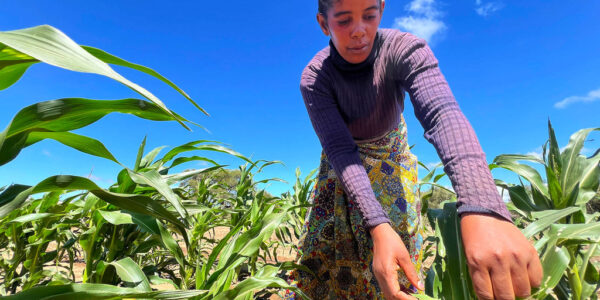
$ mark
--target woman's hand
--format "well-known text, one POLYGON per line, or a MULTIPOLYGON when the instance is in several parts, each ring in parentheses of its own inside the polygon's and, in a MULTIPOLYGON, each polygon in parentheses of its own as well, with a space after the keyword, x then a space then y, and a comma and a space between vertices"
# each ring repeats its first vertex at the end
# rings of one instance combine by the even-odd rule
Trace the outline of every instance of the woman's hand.
POLYGON ((515 299, 515 296, 525 298, 529 296, 531 287, 539 287, 542 278, 543 270, 536 251, 532 245, 519 230, 511 223, 493 216, 474 213, 464 213, 461 218, 461 233, 467 261, 474 288, 479 299, 515 299))
POLYGON ((407 250, 401 239, 389 223, 384 223, 371 228, 370 232, 373 240, 373 272, 386 299, 390 300, 403 299, 417 299, 401 291, 398 278, 398 271, 401 267, 411 284, 421 290, 425 289, 420 282, 407 250))

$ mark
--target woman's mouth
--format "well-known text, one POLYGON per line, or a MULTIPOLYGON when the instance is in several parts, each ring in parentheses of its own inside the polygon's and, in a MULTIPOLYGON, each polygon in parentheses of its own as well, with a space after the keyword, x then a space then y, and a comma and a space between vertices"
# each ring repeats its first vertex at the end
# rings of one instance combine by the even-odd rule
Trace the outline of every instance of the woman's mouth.
POLYGON ((367 50, 368 48, 368 44, 362 44, 364 45, 360 45, 353 47, 349 47, 347 48, 350 53, 357 54, 361 54, 367 50))

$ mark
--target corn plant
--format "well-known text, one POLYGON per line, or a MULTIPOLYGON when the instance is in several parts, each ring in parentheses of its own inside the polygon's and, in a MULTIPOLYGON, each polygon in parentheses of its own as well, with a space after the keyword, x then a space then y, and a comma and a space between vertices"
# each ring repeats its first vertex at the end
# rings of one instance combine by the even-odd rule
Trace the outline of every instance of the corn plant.
MULTIPOLYGON (((86 295, 93 296, 95 291, 103 290, 109 295, 119 296, 103 284, 124 285, 136 291, 127 293, 150 293, 150 283, 167 282, 179 289, 197 289, 199 299, 208 299, 228 297, 244 299, 258 293, 265 293, 268 288, 290 288, 280 275, 297 266, 292 263, 269 263, 274 254, 270 239, 273 233, 284 225, 294 206, 279 197, 265 196, 264 190, 257 190, 256 185, 272 179, 254 181, 251 170, 258 166, 258 172, 274 162, 253 162, 240 167, 243 175, 237 185, 239 194, 232 195, 240 206, 229 209, 210 207, 214 202, 204 205, 203 200, 210 197, 211 190, 199 188, 196 195, 189 195, 182 187, 170 188, 176 183, 198 174, 212 172, 224 167, 219 165, 200 170, 188 170, 175 174, 168 174, 169 169, 180 162, 198 160, 200 156, 174 157, 188 151, 203 150, 224 152, 246 159, 239 154, 219 145, 196 141, 175 148, 159 158, 159 147, 144 155, 144 142, 140 147, 134 168, 139 176, 153 171, 158 175, 150 182, 124 169, 120 172, 117 183, 104 192, 152 199, 174 217, 177 210, 167 199, 167 193, 160 187, 166 187, 174 194, 187 212, 185 223, 191 226, 191 231, 186 227, 148 213, 136 212, 103 200, 90 190, 60 202, 58 196, 62 193, 58 190, 30 203, 29 200, 2 221, 0 231, 7 240, 17 231, 12 224, 31 224, 27 231, 44 238, 40 240, 18 235, 20 243, 6 242, 8 251, 20 256, 19 246, 27 249, 20 263, 14 260, 3 262, 3 266, 22 270, 8 282, 13 294, 18 287, 24 291, 14 296, 32 295, 29 289, 44 294, 55 287, 46 289, 36 288, 35 285, 67 285, 86 295), (86 266, 83 276, 83 282, 96 284, 73 286, 74 277, 72 263, 74 255, 70 254, 70 266, 62 266, 61 272, 49 273, 42 268, 42 264, 60 265, 63 252, 83 251, 86 266), (217 226, 230 226, 229 234, 219 241, 211 241, 203 234, 217 226), (33 267, 29 253, 39 254, 38 267, 33 267), (53 241, 57 242, 57 251, 46 252, 48 244, 53 241), (177 240, 186 244, 188 251, 185 256, 177 240), (64 230, 59 231, 48 224, 55 224, 64 230), (53 214, 46 212, 47 207, 51 209, 53 214), (159 260, 153 255, 160 252, 159 260), (67 223, 65 215, 72 221, 67 223), (177 272, 172 271, 176 265, 177 272)), ((167 294, 155 294, 160 298, 167 294)), ((70 190, 67 184, 63 190, 70 190)), ((60 293, 68 293, 59 288, 60 293)))
MULTIPOLYGON (((600 255, 600 213, 589 214, 586 210, 587 203, 596 196, 600 183, 600 148, 587 158, 580 153, 588 133, 600 129, 587 129, 581 130, 572 135, 568 144, 561 152, 559 148, 552 127, 549 121, 549 141, 544 145, 542 158, 525 155, 499 155, 490 165, 490 169, 499 168, 507 169, 519 175, 520 184, 510 184, 496 179, 496 184, 508 192, 511 200, 506 206, 517 216, 515 223, 521 230, 525 236, 534 240, 544 268, 544 275, 541 288, 535 289, 534 299, 596 299, 600 280, 597 267, 589 260, 593 257, 600 255), (525 161, 538 164, 545 173, 546 182, 534 167, 518 162, 525 161), (524 184, 523 179, 530 184, 524 184)), ((427 192, 423 196, 424 203, 423 208, 435 233, 426 239, 436 248, 427 247, 424 258, 434 255, 435 259, 427 274, 426 291, 429 296, 445 299, 476 299, 469 276, 460 235, 460 222, 457 216, 455 198, 444 204, 443 209, 427 209, 427 200, 431 193, 427 192)), ((435 168, 423 178, 421 185, 431 185, 443 188, 435 183, 445 174, 435 175, 435 168)))
POLYGON ((427 217, 433 231, 430 235, 426 237, 422 260, 426 260, 430 257, 434 258, 432 265, 426 271, 425 287, 427 296, 414 295, 419 299, 476 299, 468 271, 460 233, 460 220, 457 214, 456 194, 452 191, 437 182, 447 175, 443 172, 437 174, 437 170, 442 164, 437 165, 430 169, 419 161, 419 165, 429 172, 418 183, 422 204, 421 214, 427 217), (429 201, 434 193, 434 188, 442 190, 451 197, 440 203, 441 209, 430 207, 429 201), (432 188, 422 191, 425 186, 432 188))
POLYGON ((513 171, 528 182, 513 185, 497 180, 497 185, 507 190, 514 205, 513 210, 519 214, 525 227, 523 232, 526 237, 535 239, 535 246, 539 253, 544 269, 545 278, 538 292, 533 296, 537 299, 544 299, 550 296, 560 299, 596 299, 600 277, 597 269, 590 261, 591 257, 599 255, 600 233, 600 213, 588 214, 586 206, 595 196, 600 184, 600 148, 593 155, 586 157, 580 153, 588 134, 593 131, 600 131, 600 128, 583 129, 573 134, 564 150, 559 149, 551 123, 548 122, 549 140, 543 147, 542 159, 533 156, 523 155, 501 155, 495 158, 491 168, 499 167, 513 171), (542 176, 532 166, 518 162, 525 161, 539 165, 545 174, 546 181, 542 181, 542 176))
MULTIPOLYGON (((126 61, 99 49, 78 45, 61 32, 49 25, 0 33, 0 90, 7 88, 19 80, 31 65, 42 62, 70 70, 106 76, 129 87, 146 99, 99 100, 66 98, 41 102, 22 109, 0 134, 0 165, 4 165, 17 157, 21 150, 44 139, 52 139, 82 152, 110 160, 124 167, 117 177, 117 184, 103 190, 87 178, 66 175, 52 176, 33 186, 15 184, 0 189, 0 230, 2 294, 15 294, 7 297, 18 299, 41 299, 45 297, 75 297, 112 298, 135 297, 169 299, 197 297, 209 298, 220 297, 249 298, 256 291, 271 286, 289 288, 283 279, 274 276, 284 265, 257 265, 257 256, 274 230, 284 221, 287 211, 279 209, 280 201, 249 193, 254 184, 249 170, 258 165, 219 145, 199 145, 208 141, 195 141, 173 149, 160 159, 156 159, 161 149, 157 148, 144 155, 144 142, 132 169, 125 167, 98 140, 70 132, 96 122, 107 114, 115 112, 126 113, 154 121, 176 121, 186 128, 187 120, 169 109, 153 94, 114 71, 109 64, 131 68, 149 74, 168 84, 206 114, 186 93, 152 69, 126 61), (207 207, 195 207, 183 190, 171 186, 189 177, 209 170, 192 170, 170 175, 170 169, 185 162, 208 159, 196 156, 175 158, 178 154, 196 150, 206 150, 230 153, 246 160, 252 165, 245 170, 244 180, 240 181, 235 201, 242 206, 228 215, 233 227, 229 237, 216 246, 225 252, 213 251, 203 263, 194 265, 184 256, 175 236, 189 247, 188 229, 191 223, 210 222, 215 218, 198 214, 207 207), (170 273, 174 287, 188 289, 191 270, 200 270, 195 279, 197 291, 152 292, 150 282, 166 282, 155 274, 170 273), (254 277, 244 280, 231 289, 231 281, 241 264, 249 260, 254 277), (74 284, 73 259, 81 251, 86 264, 82 284, 74 284), (66 254, 69 258, 69 267, 59 264, 66 254), (74 196, 66 196, 73 191, 84 191, 74 196), (56 250, 48 250, 50 243, 55 243, 56 250), (173 264, 179 267, 177 274, 172 271, 173 264), (54 271, 47 271, 50 264, 56 267, 54 271), (43 194, 42 198, 33 199, 36 194, 43 194)), ((199 224, 192 233, 203 231, 199 224)), ((266 161, 259 169, 271 163, 266 161)), ((196 236, 194 241, 202 240, 196 236)))

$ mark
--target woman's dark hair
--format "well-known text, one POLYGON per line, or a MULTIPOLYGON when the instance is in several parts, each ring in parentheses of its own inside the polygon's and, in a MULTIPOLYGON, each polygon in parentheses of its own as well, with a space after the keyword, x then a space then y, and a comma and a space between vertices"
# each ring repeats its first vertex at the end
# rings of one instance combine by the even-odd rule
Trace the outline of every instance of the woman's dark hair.
MULTIPOLYGON (((333 7, 333 3, 341 0, 318 0, 318 13, 321 14, 326 17, 327 16, 327 12, 332 5, 333 7)), ((378 0, 380 6, 382 1, 383 0, 378 0)))

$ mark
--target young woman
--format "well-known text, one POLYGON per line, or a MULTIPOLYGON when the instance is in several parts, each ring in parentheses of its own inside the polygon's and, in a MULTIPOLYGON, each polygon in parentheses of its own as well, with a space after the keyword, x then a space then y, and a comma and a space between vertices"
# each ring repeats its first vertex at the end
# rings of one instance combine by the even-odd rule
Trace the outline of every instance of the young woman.
POLYGON ((423 293, 421 265, 423 234, 420 200, 415 193, 417 178, 417 159, 410 153, 406 139, 406 125, 402 116, 405 90, 409 94, 417 117, 425 130, 425 137, 435 146, 458 196, 462 235, 471 277, 478 296, 483 299, 512 299, 529 295, 531 287, 540 286, 542 269, 535 249, 513 224, 509 213, 498 193, 486 163, 485 157, 472 128, 460 110, 438 66, 438 62, 424 40, 398 30, 378 29, 385 4, 383 0, 319 0, 318 22, 324 34, 331 38, 329 46, 317 53, 302 73, 301 90, 310 119, 323 148, 319 173, 312 198, 314 202, 309 214, 300 243, 299 262, 312 272, 300 269, 291 273, 292 282, 313 299, 413 299, 410 293, 423 293))

